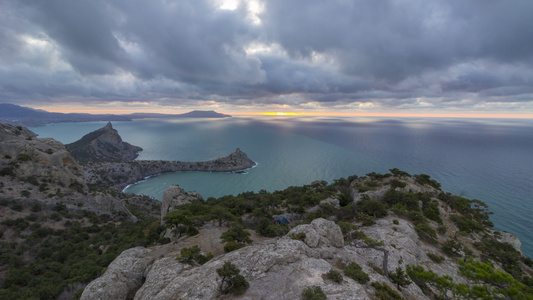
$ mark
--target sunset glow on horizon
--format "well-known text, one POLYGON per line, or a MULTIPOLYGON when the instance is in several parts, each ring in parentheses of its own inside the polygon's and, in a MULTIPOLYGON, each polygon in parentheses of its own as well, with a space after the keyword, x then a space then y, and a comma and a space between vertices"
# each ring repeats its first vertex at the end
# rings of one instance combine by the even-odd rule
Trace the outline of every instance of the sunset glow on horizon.
POLYGON ((219 113, 228 114, 234 116, 271 116, 275 117, 292 116, 306 116, 329 117, 416 117, 439 118, 497 118, 520 119, 533 119, 533 113, 528 113, 518 114, 514 113, 474 112, 424 113, 410 112, 410 113, 372 112, 354 112, 318 111, 244 111, 218 110, 210 108, 204 109, 200 108, 190 109, 177 109, 157 107, 151 107, 148 105, 144 107, 129 108, 121 107, 102 107, 89 109, 82 106, 67 107, 69 106, 41 106, 32 108, 45 110, 50 112, 67 113, 111 114, 122 115, 122 114, 143 113, 176 114, 186 113, 193 110, 214 110, 219 113))

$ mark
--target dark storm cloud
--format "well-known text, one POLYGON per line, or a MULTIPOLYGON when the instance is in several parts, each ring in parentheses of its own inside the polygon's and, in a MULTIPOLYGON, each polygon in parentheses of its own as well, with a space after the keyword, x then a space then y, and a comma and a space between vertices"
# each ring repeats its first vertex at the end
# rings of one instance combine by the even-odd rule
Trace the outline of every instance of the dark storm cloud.
POLYGON ((533 40, 532 2, 528 0, 504 1, 489 0, 453 1, 422 1, 271 0, 262 2, 263 10, 256 15, 261 21, 254 20, 249 1, 241 1, 236 10, 217 9, 218 1, 163 1, 119 0, 115 1, 3 0, 0 5, 0 101, 20 104, 53 101, 152 101, 167 105, 193 106, 206 100, 226 105, 245 106, 290 105, 306 108, 310 105, 347 107, 370 102, 379 107, 413 108, 421 102, 441 108, 501 102, 533 103, 533 40))

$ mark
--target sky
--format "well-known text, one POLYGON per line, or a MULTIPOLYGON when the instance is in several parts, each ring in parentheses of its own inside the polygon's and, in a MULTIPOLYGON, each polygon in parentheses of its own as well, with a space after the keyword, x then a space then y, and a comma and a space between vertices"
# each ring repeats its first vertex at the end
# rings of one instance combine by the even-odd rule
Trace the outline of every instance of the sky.
POLYGON ((0 102, 64 112, 80 111, 105 113, 155 112, 176 113, 197 109, 239 114, 262 112, 300 113, 304 114, 510 116, 533 118, 533 0, 327 0, 180 0, 90 0, 0 0, 0 102))

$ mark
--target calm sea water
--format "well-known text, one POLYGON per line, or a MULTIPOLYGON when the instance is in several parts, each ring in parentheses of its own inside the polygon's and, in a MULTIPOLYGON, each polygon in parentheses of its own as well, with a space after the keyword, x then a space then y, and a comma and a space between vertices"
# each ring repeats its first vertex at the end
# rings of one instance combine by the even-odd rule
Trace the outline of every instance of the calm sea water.
MULTIPOLYGON (((143 148, 138 159, 197 161, 210 160, 230 153, 238 147, 259 164, 245 174, 189 172, 163 174, 129 187, 126 192, 149 195, 159 199, 168 185, 177 184, 185 189, 199 192, 204 198, 264 189, 272 191, 310 183, 315 180, 330 181, 355 174, 361 176, 373 171, 383 174, 395 167, 413 174, 428 174, 442 184, 443 190, 486 202, 494 213, 491 218, 497 229, 514 233, 521 238, 523 253, 533 257, 533 157, 533 120, 470 119, 404 118, 327 118, 291 117, 237 117, 222 119, 189 119, 161 120, 151 119, 112 123, 125 141, 143 148)), ((52 137, 64 143, 72 142, 89 132, 104 126, 106 122, 55 124, 31 129, 42 137, 52 137)))

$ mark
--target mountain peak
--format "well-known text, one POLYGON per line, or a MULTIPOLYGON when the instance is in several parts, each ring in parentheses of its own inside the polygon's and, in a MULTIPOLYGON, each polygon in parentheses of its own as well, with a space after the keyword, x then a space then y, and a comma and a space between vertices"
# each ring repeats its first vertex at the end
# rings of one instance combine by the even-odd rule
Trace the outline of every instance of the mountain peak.
POLYGON ((131 144, 124 142, 116 130, 112 127, 112 123, 108 122, 105 126, 90 133, 85 135, 79 140, 65 146, 70 150, 72 155, 76 160, 81 162, 92 161, 126 161, 135 159, 138 155, 137 152, 142 151, 141 147, 131 145, 131 144))

